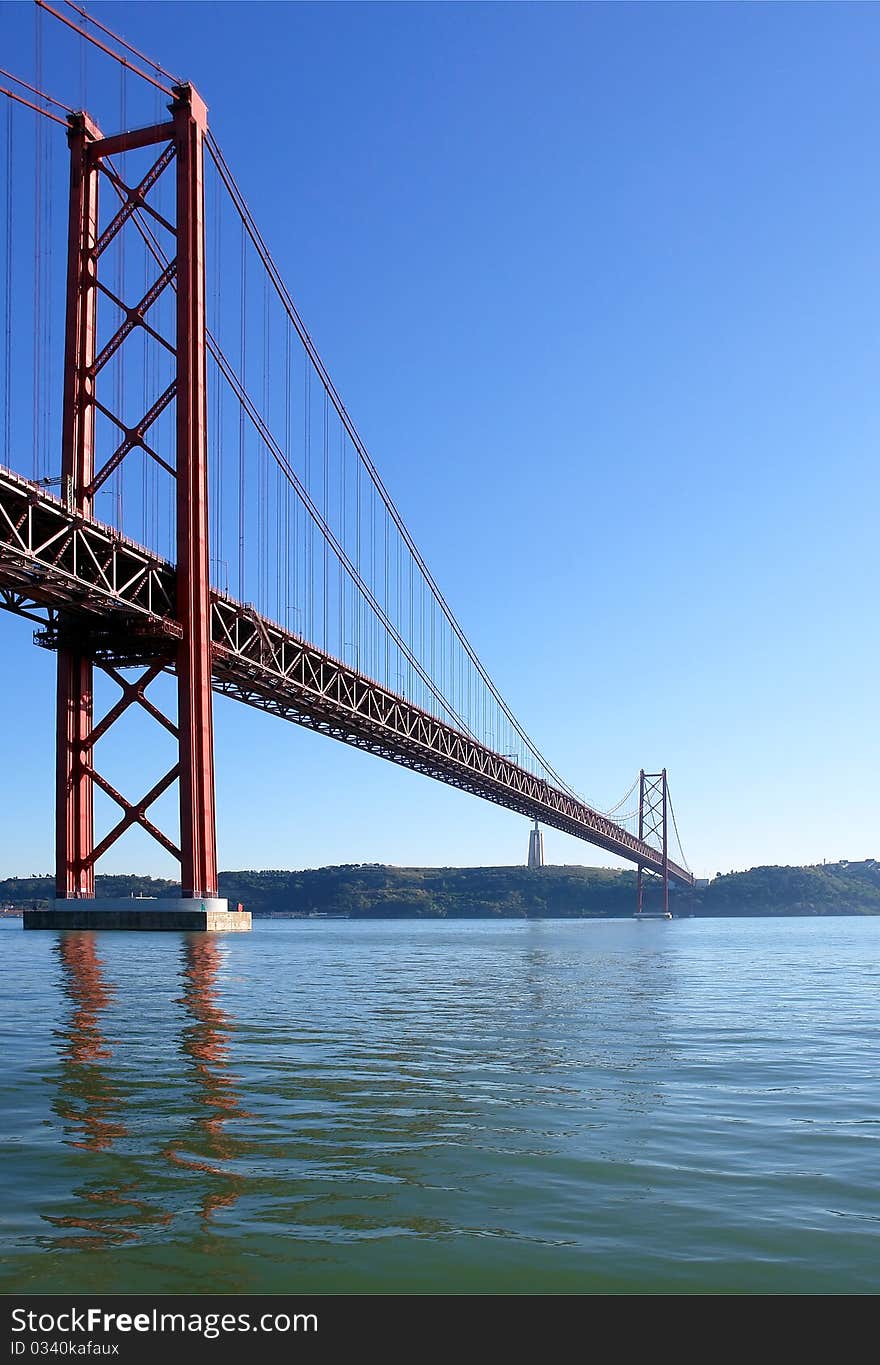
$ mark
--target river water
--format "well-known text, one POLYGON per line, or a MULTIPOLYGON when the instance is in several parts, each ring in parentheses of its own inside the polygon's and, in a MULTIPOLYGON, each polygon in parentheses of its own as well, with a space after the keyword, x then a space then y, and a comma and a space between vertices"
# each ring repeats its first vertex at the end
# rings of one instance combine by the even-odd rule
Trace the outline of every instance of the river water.
POLYGON ((880 1071, 877 1062, 880 919, 847 918, 630 921, 262 921, 249 936, 23 932, 18 920, 0 928, 3 1033, 0 1270, 2 1292, 772 1292, 876 1292, 880 1284, 880 1071))

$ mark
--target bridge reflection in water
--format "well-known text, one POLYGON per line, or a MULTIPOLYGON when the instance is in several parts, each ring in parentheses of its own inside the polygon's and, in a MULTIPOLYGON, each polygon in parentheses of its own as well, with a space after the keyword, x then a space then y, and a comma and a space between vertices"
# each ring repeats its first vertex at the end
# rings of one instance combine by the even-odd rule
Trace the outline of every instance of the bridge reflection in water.
POLYGON ((595 1269, 593 1249, 613 1244, 627 1201, 652 1199, 656 1160, 687 1140, 672 1094, 682 1065, 676 1025, 681 1016, 680 936, 629 921, 601 924, 312 923, 270 925, 242 942, 206 936, 67 934, 28 949, 42 959, 51 950, 58 972, 42 979, 41 1017, 21 1093, 34 1092, 17 1137, 23 1175, 7 1211, 18 1232, 17 1282, 45 1292, 192 1293, 383 1292, 392 1284, 423 1292, 526 1283, 580 1292, 595 1269), (486 1264, 486 1237, 500 1250, 486 1264))
POLYGON ((68 1213, 43 1214, 46 1222, 69 1233, 52 1246, 85 1249, 139 1240, 141 1232, 195 1211, 203 1227, 218 1210, 236 1203, 244 1179, 223 1166, 243 1150, 242 1142, 226 1134, 229 1120, 250 1117, 240 1105, 228 1063, 230 1022, 218 1003, 217 977, 223 962, 223 948, 214 939, 182 935, 180 974, 184 991, 174 1003, 185 1008, 185 1022, 179 1033, 179 1055, 184 1064, 182 1074, 168 1075, 167 1035, 163 1034, 164 1066, 152 1085, 145 1087, 142 1069, 125 1065, 124 1046, 113 1039, 109 1015, 119 991, 106 977, 96 934, 88 932, 61 933, 55 946, 61 967, 61 985, 70 1007, 63 1026, 55 1030, 61 1065, 52 1110, 63 1122, 63 1140, 69 1147, 102 1159, 88 1162, 85 1181, 70 1190, 74 1200, 85 1206, 68 1213), (185 1194, 153 1168, 157 1163, 167 1171, 169 1165, 198 1175, 197 1194, 188 1180, 185 1194), (156 1152, 151 1140, 158 1124, 162 1132, 179 1125, 179 1115, 185 1115, 184 1131, 156 1152), (160 1088, 166 1086, 174 1093, 167 1103, 160 1088), (176 1123, 166 1111, 173 1106, 176 1123))
POLYGON ((173 1144, 164 1149, 163 1156, 179 1167, 205 1173, 214 1178, 202 1198, 200 1211, 203 1220, 208 1221, 217 1209, 233 1205, 242 1191, 244 1178, 223 1168, 222 1162, 234 1159, 242 1150, 241 1140, 228 1136, 224 1126, 231 1120, 251 1117, 240 1105, 234 1089, 235 1079, 228 1069, 230 1023, 228 1014, 219 1006, 216 984, 225 949, 215 940, 188 934, 183 941, 183 967, 184 990, 179 1002, 184 1006, 190 1021, 181 1034, 181 1049, 190 1063, 195 1084, 196 1105, 191 1130, 194 1140, 186 1144, 173 1144))
POLYGON ((126 1135, 126 1129, 118 1118, 123 1102, 122 1092, 102 1065, 112 1057, 112 1050, 101 1030, 101 1017, 110 1004, 115 993, 104 978, 94 934, 61 934, 55 946, 63 967, 62 984, 71 1007, 67 1028, 56 1030, 62 1062, 61 1082, 54 1110, 65 1123, 69 1142, 85 1150, 98 1151, 111 1147, 115 1140, 126 1135))

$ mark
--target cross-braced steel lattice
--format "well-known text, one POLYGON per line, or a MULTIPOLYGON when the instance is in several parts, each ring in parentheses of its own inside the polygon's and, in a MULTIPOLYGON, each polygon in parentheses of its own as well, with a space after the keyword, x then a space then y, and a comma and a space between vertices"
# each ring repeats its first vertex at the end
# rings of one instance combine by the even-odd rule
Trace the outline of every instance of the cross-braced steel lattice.
MULTIPOLYGON (((662 881, 663 907, 664 916, 669 914, 669 869, 667 824, 668 802, 667 774, 665 767, 661 772, 653 774, 640 770, 639 793, 639 840, 659 849, 661 856, 660 877, 662 881)), ((640 916, 644 910, 645 877, 646 869, 643 863, 639 863, 637 877, 637 912, 640 916)))
POLYGON ((59 898, 92 898, 95 862, 130 827, 137 823, 180 861, 183 895, 214 897, 217 892, 211 678, 211 609, 209 575, 207 476, 203 146, 207 124, 205 105, 189 85, 175 87, 169 122, 105 138, 85 113, 70 115, 71 172, 63 415, 62 488, 66 509, 85 524, 93 519, 95 495, 131 453, 138 449, 176 481, 176 638, 142 639, 129 663, 141 662, 144 672, 137 682, 128 682, 95 652, 94 641, 78 617, 61 611, 44 641, 58 650, 56 891, 59 898), (174 735, 179 760, 141 800, 129 802, 95 767, 94 746, 134 703, 144 709, 174 735), (107 378, 107 365, 137 331, 171 358, 173 376, 135 421, 128 420, 107 378), (149 246, 158 228, 173 237, 176 251, 169 264, 160 259, 153 281, 131 302, 113 289, 102 266, 107 249, 122 233, 135 233, 149 246), (153 824, 146 811, 176 780, 180 788, 179 846, 153 824), (145 690, 170 660, 178 678, 178 716, 174 723, 146 698, 145 690), (96 726, 93 716, 93 675, 96 661, 122 688, 122 696, 96 726), (156 146, 161 150, 151 166, 133 185, 127 184, 112 161, 116 155, 156 146), (122 808, 122 819, 96 844, 94 833, 93 788, 97 786, 122 808), (176 167, 174 222, 162 214, 149 196, 165 172, 176 167), (168 288, 176 290, 176 335, 165 336, 151 311, 168 288), (159 450, 151 435, 156 421, 174 403, 175 449, 159 450), (100 414, 117 432, 112 450, 96 469, 96 417, 100 414), (97 345, 98 305, 115 307, 121 319, 99 352, 97 345), (103 230, 99 230, 98 188, 111 191, 115 210, 103 230))

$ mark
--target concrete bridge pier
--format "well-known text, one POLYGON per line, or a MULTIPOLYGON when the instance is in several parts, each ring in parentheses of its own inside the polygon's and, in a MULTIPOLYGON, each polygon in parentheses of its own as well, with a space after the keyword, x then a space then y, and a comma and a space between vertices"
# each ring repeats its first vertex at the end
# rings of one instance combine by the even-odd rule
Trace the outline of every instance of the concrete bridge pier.
POLYGON ((58 899, 52 908, 44 910, 25 910, 23 914, 24 929, 177 931, 246 932, 252 929, 252 912, 237 909, 231 910, 225 897, 157 899, 126 898, 58 899))

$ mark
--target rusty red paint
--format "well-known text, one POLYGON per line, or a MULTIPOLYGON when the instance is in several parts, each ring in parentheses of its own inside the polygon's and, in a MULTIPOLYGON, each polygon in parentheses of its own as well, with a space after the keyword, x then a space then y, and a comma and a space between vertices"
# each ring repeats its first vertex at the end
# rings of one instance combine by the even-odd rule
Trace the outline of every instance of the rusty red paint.
POLYGON ((138 437, 172 396, 176 401, 177 538, 177 570, 174 603, 178 714, 176 725, 145 697, 146 689, 168 662, 167 649, 145 637, 139 660, 147 669, 138 682, 129 683, 104 663, 123 695, 96 727, 93 721, 93 644, 88 631, 62 611, 52 629, 58 651, 57 750, 57 895, 64 897, 94 896, 94 863, 131 825, 138 824, 180 861, 183 895, 216 897, 217 887, 212 705, 211 605, 208 532, 206 358, 203 171, 206 106, 191 86, 175 87, 171 122, 104 138, 84 113, 70 116, 71 179, 63 437, 63 494, 68 510, 88 521, 92 519, 94 492, 135 444, 125 440, 96 477, 94 439, 98 362, 125 343, 129 323, 118 329, 99 359, 95 351, 99 259, 105 246, 136 212, 142 190, 176 162, 177 258, 128 315, 139 322, 159 292, 173 281, 177 290, 176 374, 172 389, 143 417, 138 437), (131 804, 94 768, 93 746, 136 701, 177 738, 179 761, 141 801, 131 804), (125 188, 104 159, 125 149, 171 143, 135 190, 125 188), (145 810, 177 779, 180 793, 180 847, 149 822, 145 810), (122 807, 123 817, 95 846, 93 808, 95 784, 122 807), (98 236, 98 179, 102 167, 125 200, 102 236, 98 236))
MULTIPOLYGON (((89 391, 89 373, 95 359, 96 321, 95 247, 98 227, 98 171, 90 150, 100 131, 84 113, 70 116, 68 137, 71 157, 70 176, 68 256, 62 427, 62 490, 68 507, 86 517, 92 516, 92 497, 87 491, 93 477, 95 418, 89 391)), ((90 659, 74 650, 59 649, 57 663, 56 724, 56 894, 61 898, 94 896, 93 850, 94 840, 93 787, 85 766, 90 763, 93 707, 93 667, 90 659)))
POLYGON ((206 106, 190 86, 179 86, 172 107, 177 155, 177 618, 184 630, 177 652, 179 746, 180 750, 180 811, 183 895, 212 897, 217 894, 212 695, 211 604, 209 568, 207 464, 207 408, 203 176, 206 106))

